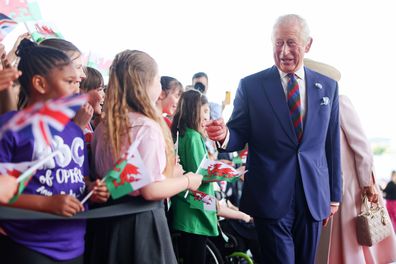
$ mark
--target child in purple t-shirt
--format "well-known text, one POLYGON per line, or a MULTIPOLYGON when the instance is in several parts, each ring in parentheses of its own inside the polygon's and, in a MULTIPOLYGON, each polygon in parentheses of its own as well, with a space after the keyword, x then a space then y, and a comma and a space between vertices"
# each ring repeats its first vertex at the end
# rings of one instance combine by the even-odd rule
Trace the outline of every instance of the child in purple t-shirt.
MULTIPOLYGON (((0 162, 11 163, 16 163, 41 159, 55 150, 59 150, 61 154, 47 162, 32 178, 21 196, 10 206, 67 216, 71 216, 85 209, 79 201, 84 197, 85 189, 84 176, 88 175, 87 159, 82 130, 75 124, 70 121, 62 132, 54 131, 51 146, 43 146, 34 141, 32 131, 6 132, 0 141, 0 162)), ((0 235, 1 263, 83 263, 82 256, 84 249, 85 220, 14 220, 0 222, 1 233, 6 235, 0 235)), ((40 47, 28 40, 23 40, 17 50, 17 54, 20 58, 18 69, 23 72, 19 80, 21 86, 21 92, 25 93, 28 106, 37 102, 71 95, 73 86, 78 79, 69 57, 61 51, 47 47, 40 47)), ((0 126, 5 124, 17 112, 11 112, 0 116, 0 126)))

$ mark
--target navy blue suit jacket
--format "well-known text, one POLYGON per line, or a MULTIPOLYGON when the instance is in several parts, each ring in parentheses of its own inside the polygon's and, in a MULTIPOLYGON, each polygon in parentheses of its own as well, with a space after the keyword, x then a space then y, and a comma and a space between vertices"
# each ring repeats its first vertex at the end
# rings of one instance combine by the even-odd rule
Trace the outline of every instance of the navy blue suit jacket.
POLYGON ((252 216, 275 219, 282 217, 288 212, 294 193, 296 177, 301 175, 305 197, 313 219, 320 221, 330 215, 330 202, 341 202, 342 186, 340 156, 340 139, 339 116, 338 85, 336 81, 309 69, 305 67, 306 93, 306 110, 303 129, 303 137, 299 145, 292 123, 289 110, 277 67, 273 67, 244 78, 240 82, 234 102, 234 109, 230 120, 227 124, 230 134, 230 139, 227 146, 226 151, 233 151, 241 149, 248 143, 247 173, 241 200, 241 209, 252 216))

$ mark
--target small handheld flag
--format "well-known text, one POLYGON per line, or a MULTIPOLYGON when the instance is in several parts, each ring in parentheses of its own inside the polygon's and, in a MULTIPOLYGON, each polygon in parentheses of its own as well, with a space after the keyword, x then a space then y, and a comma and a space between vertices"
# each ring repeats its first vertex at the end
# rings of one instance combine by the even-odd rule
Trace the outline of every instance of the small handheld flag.
POLYGON ((20 163, 0 163, 0 174, 6 174, 13 177, 17 178, 18 184, 17 190, 15 194, 9 203, 11 203, 15 202, 26 186, 33 175, 33 173, 27 174, 26 175, 23 180, 19 180, 19 178, 23 173, 25 171, 30 167, 32 166, 34 162, 22 162, 20 163))
POLYGON ((73 96, 44 102, 39 102, 16 113, 5 125, 0 128, 0 140, 7 130, 18 132, 30 128, 37 144, 48 145, 50 144, 52 137, 51 128, 61 132, 64 128, 75 115, 80 108, 87 100, 87 95, 81 95, 77 96, 73 96))
POLYGON ((19 22, 23 22, 42 19, 41 18, 41 14, 39 6, 37 1, 31 0, 4 0, 0 1, 0 10, 4 13, 11 17, 12 19, 17 21, 19 22))
POLYGON ((17 26, 17 22, 13 20, 9 17, 4 14, 0 13, 0 41, 4 41, 3 40, 6 36, 8 34, 17 26))
POLYGON ((46 23, 42 22, 38 22, 34 21, 36 22, 26 22, 25 25, 31 35, 33 40, 38 43, 46 39, 53 38, 58 38, 63 39, 63 37, 61 33, 57 30, 56 30, 54 26, 46 22, 46 23))
POLYGON ((145 168, 144 163, 137 149, 137 143, 135 142, 130 148, 127 153, 126 157, 121 158, 116 162, 115 167, 106 174, 104 178, 104 181, 113 199, 116 199, 128 194, 141 188, 151 183, 151 179, 147 176, 147 171, 145 168))
POLYGON ((207 159, 206 159, 199 168, 197 173, 203 175, 203 181, 206 182, 222 181, 233 182, 237 181, 241 175, 241 173, 231 166, 226 164, 219 161, 214 161, 207 159))
POLYGON ((59 150, 53 152, 49 155, 39 160, 26 162, 14 163, 0 163, 0 174, 5 174, 16 177, 18 185, 17 192, 9 202, 10 203, 15 202, 22 193, 25 188, 28 184, 30 180, 35 173, 37 169, 41 168, 47 161, 53 158, 57 155, 61 154, 59 150))
POLYGON ((203 192, 199 191, 190 191, 190 193, 187 198, 187 200, 189 203, 191 208, 200 209, 198 210, 207 211, 212 211, 216 212, 217 211, 216 206, 216 198, 203 192))

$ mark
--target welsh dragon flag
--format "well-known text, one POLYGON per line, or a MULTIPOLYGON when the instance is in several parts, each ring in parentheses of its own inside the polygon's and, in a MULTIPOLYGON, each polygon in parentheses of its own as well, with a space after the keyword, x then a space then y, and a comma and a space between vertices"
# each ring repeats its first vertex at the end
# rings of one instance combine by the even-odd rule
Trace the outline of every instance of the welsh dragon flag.
POLYGON ((145 167, 140 155, 137 149, 136 144, 132 144, 126 156, 118 160, 115 165, 113 169, 108 172, 105 176, 104 181, 113 199, 117 199, 141 188, 147 185, 152 182, 148 174, 147 176, 145 167))
POLYGON ((57 30, 55 26, 47 22, 31 21, 33 22, 26 22, 25 24, 31 34, 33 40, 38 43, 46 39, 53 38, 58 38, 63 39, 63 37, 61 33, 57 30))
MULTIPOLYGON (((6 174, 10 176, 15 176, 13 177, 17 178, 25 171, 29 168, 34 165, 34 162, 22 162, 20 163, 0 163, 0 175, 2 175, 6 174)), ((21 181, 19 182, 16 193, 10 201, 9 203, 12 203, 16 201, 27 185, 34 173, 31 173, 30 175, 26 177, 21 181)))
POLYGON ((187 200, 190 205, 190 207, 204 211, 212 211, 216 212, 217 211, 216 206, 216 198, 203 192, 199 191, 194 191, 190 190, 190 192, 187 198, 187 200))
POLYGON ((214 161, 207 159, 206 160, 202 162, 200 167, 197 172, 197 173, 202 175, 203 177, 203 181, 206 182, 222 181, 233 182, 237 181, 241 175, 240 171, 239 173, 235 168, 226 164, 218 161, 214 161))

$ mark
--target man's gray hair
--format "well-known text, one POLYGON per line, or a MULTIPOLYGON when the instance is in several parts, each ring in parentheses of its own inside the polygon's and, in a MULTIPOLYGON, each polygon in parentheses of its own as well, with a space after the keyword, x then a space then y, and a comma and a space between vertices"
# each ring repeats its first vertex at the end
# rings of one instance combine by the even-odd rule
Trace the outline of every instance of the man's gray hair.
POLYGON ((286 15, 280 16, 276 21, 273 27, 272 38, 273 42, 274 40, 274 36, 277 29, 280 25, 285 25, 297 23, 300 26, 301 30, 301 40, 306 44, 310 38, 310 30, 307 23, 305 19, 304 19, 298 15, 294 14, 288 14, 286 15))

